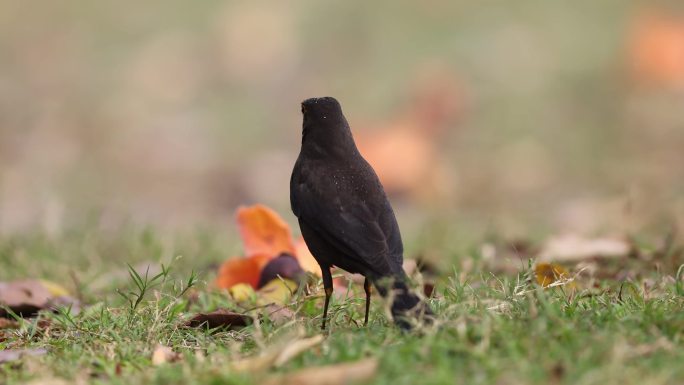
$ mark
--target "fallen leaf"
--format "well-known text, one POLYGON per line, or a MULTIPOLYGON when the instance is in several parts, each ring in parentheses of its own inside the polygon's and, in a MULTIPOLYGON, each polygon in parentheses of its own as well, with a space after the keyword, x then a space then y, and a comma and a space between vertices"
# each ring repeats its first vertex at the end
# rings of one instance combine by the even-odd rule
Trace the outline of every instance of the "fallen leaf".
POLYGON ((262 287, 257 293, 257 304, 261 305, 265 305, 273 303, 280 304, 285 304, 290 300, 292 293, 296 290, 298 285, 294 282, 290 280, 277 278, 277 279, 272 280, 262 287))
POLYGON ((248 257, 253 255, 262 254, 274 257, 284 252, 291 254, 295 254, 295 250, 292 240, 290 229, 287 223, 275 212, 269 208, 263 205, 256 205, 248 207, 240 207, 237 212, 237 221, 244 246, 245 253, 248 257))
POLYGON ((179 361, 181 357, 179 353, 173 351, 170 347, 164 345, 159 344, 155 348, 152 354, 152 363, 155 367, 166 363, 170 363, 179 361))
POLYGON ((549 263, 538 263, 535 267, 535 275, 537 283, 543 287, 548 287, 553 284, 558 282, 561 283, 570 279, 570 275, 569 271, 562 266, 557 264, 549 263))
MULTIPOLYGON (((39 280, 31 279, 26 279, 7 282, 0 282, 0 305, 4 305, 8 307, 15 313, 23 317, 27 317, 35 315, 38 311, 47 307, 52 295, 39 280)), ((0 317, 7 316, 6 311, 0 307, 0 317)))
POLYGON ((248 316, 223 309, 221 309, 208 313, 198 313, 185 323, 186 326, 191 327, 204 327, 209 329, 224 328, 231 330, 242 328, 252 323, 252 319, 248 316))
POLYGON ((43 348, 30 348, 28 349, 10 349, 0 350, 0 363, 15 361, 20 359, 25 356, 37 356, 46 354, 47 350, 43 348))
MULTIPOLYGON (((0 305, 6 306, 13 312, 22 317, 30 317, 35 315, 38 311, 46 309, 52 309, 58 307, 72 307, 74 312, 77 312, 80 308, 77 300, 68 296, 68 292, 60 286, 47 281, 35 279, 24 279, 7 282, 0 282, 0 305)), ((7 311, 0 307, 0 317, 7 317, 7 311)))
POLYGON ((360 361, 324 366, 308 368, 282 375, 273 377, 265 382, 265 384, 272 385, 338 385, 365 382, 369 381, 376 375, 378 368, 378 360, 375 358, 369 358, 360 361))
POLYGON ((538 261, 543 262, 550 262, 554 261, 563 262, 571 262, 589 259, 604 258, 618 258, 625 257, 631 252, 631 245, 625 240, 617 238, 585 238, 575 235, 569 235, 559 236, 550 238, 543 247, 538 257, 538 261))
POLYGON ((257 288, 260 288, 264 286, 269 282, 280 277, 296 282, 300 282, 305 277, 305 273, 294 256, 287 254, 282 254, 268 262, 264 267, 261 272, 257 288))

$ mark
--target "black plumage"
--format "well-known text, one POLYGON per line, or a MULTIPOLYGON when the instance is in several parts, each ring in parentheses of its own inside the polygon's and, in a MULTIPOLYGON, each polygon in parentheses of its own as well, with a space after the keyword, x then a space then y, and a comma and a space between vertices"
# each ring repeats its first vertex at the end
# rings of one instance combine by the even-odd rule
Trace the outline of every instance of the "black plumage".
POLYGON ((429 308, 406 286, 406 275, 403 269, 403 246, 399 229, 394 213, 376 173, 359 152, 352 137, 351 131, 337 100, 331 97, 306 99, 302 104, 303 121, 302 146, 291 177, 290 194, 292 210, 298 219, 302 234, 311 252, 321 267, 326 295, 323 329, 326 321, 328 304, 332 289, 331 267, 336 266, 349 272, 362 274, 365 278, 366 302, 365 322, 367 323, 371 287, 372 283, 384 297, 391 291, 391 311, 396 322, 403 327, 409 327, 406 318, 409 314, 430 313, 429 308))

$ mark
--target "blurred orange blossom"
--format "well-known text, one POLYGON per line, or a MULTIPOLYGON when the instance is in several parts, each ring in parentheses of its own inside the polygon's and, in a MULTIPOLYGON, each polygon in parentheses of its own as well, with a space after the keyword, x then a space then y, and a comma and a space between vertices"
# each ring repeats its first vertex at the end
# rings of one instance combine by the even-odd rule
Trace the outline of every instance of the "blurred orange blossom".
POLYGON ((258 204, 250 207, 241 206, 237 210, 236 218, 245 254, 244 256, 230 258, 220 266, 215 283, 216 287, 229 289, 238 284, 247 284, 256 289, 262 271, 268 262, 284 253, 293 255, 303 270, 313 273, 320 277, 321 273, 320 268, 301 237, 293 239, 290 228, 286 222, 273 210, 263 205, 258 204))

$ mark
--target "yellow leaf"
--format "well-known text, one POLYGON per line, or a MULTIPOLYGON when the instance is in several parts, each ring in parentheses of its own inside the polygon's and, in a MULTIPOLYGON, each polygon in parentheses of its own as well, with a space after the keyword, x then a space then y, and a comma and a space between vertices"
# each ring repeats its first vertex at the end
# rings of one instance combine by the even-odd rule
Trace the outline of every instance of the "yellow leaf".
POLYGON ((296 283, 290 280, 284 279, 274 279, 269 282, 260 289, 257 293, 257 305, 264 305, 272 303, 281 304, 286 304, 297 287, 296 283))
POLYGON ((574 287, 574 283, 569 281, 570 277, 570 273, 567 269, 560 265, 552 263, 538 263, 535 267, 535 275, 537 283, 543 287, 547 287, 557 282, 561 283, 565 281, 569 282, 570 286, 574 287))
POLYGON ((255 292, 251 285, 244 283, 240 283, 233 286, 229 289, 229 292, 233 298, 237 302, 244 302, 248 301, 255 296, 255 292))

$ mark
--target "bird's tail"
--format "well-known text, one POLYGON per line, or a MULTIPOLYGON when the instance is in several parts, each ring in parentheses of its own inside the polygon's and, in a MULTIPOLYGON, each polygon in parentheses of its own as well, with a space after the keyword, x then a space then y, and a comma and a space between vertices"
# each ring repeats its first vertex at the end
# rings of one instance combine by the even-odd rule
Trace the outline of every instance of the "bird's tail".
POLYGON ((381 294, 388 297, 392 301, 390 309, 394 322, 401 328, 408 331, 416 321, 423 321, 430 322, 434 314, 427 303, 426 303, 408 287, 404 279, 397 279, 392 283, 390 294, 385 290, 380 290, 381 294))

